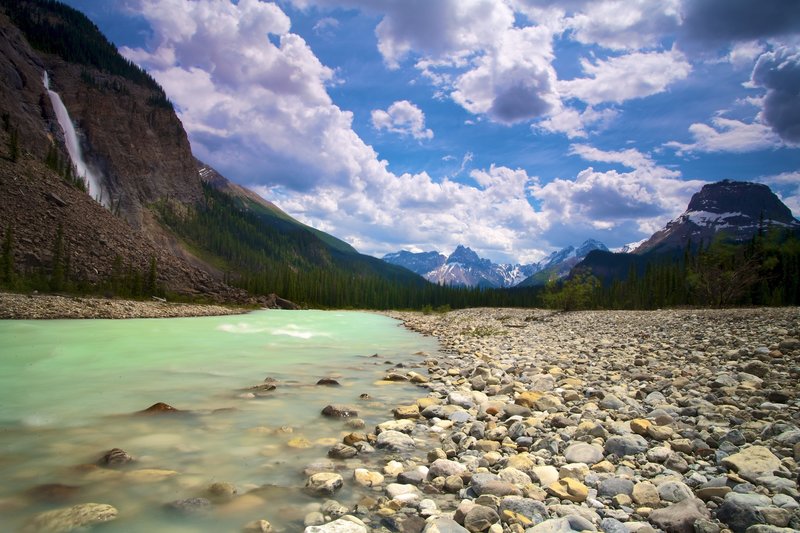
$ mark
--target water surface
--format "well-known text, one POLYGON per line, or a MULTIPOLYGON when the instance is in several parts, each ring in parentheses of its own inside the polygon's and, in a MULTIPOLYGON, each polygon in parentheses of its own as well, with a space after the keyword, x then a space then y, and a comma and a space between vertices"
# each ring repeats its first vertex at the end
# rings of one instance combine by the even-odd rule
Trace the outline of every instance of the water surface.
MULTIPOLYGON (((304 464, 325 458, 328 448, 351 430, 342 421, 322 418, 319 411, 330 402, 356 405, 369 430, 377 423, 391 418, 391 407, 425 394, 412 385, 376 383, 393 364, 420 365, 419 351, 436 353, 436 340, 411 333, 386 317, 366 313, 307 311, 262 311, 240 316, 168 319, 105 320, 0 321, 0 479, 0 522, 19 525, 40 511, 86 502, 110 503, 120 510, 120 519, 102 526, 103 531, 236 531, 250 519, 266 519, 289 530, 300 529, 306 504, 320 501, 302 494, 304 464), (165 502, 204 495, 205 488, 214 481, 232 482, 243 496, 215 506, 212 514, 199 518, 178 516, 163 509, 165 502), (120 470, 94 466, 104 452, 118 446, 135 457, 136 462, 120 470), (152 417, 132 414, 160 401, 190 413, 152 417), (254 399, 247 389, 267 378, 277 379, 277 389, 254 399), (36 487, 46 484, 70 485, 65 495, 36 495, 36 487), (322 377, 336 377, 342 387, 321 387, 314 384, 322 377), (171 473, 137 472, 144 469, 164 470, 171 473), (365 392, 371 399, 358 399, 365 392)), ((339 463, 347 485, 336 498, 352 505, 365 491, 352 489, 352 468, 366 461, 382 465, 378 455, 339 463)))

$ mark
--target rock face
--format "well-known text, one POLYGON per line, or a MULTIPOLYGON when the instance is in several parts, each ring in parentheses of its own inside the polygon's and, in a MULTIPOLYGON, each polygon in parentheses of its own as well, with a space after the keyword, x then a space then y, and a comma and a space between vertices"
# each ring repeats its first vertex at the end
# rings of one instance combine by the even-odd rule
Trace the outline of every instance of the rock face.
POLYGON ((57 509, 39 514, 23 527, 23 533, 64 533, 89 527, 116 519, 118 514, 117 509, 107 504, 86 503, 67 508, 57 509))

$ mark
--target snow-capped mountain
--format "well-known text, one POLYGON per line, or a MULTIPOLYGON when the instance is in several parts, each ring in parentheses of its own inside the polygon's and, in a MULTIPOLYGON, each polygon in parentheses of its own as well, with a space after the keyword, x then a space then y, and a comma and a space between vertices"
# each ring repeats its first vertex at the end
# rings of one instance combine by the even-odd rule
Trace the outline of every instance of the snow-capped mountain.
POLYGON ((639 254, 685 247, 690 242, 696 246, 701 242, 708 243, 720 232, 725 232, 727 237, 735 241, 750 240, 761 228, 776 227, 800 229, 800 222, 793 217, 791 211, 766 185, 748 182, 740 182, 725 180, 703 186, 701 190, 693 195, 686 211, 674 219, 635 250, 639 254))
POLYGON ((482 258, 473 250, 460 244, 448 257, 436 252, 415 253, 404 251, 388 254, 383 257, 384 261, 407 268, 421 275, 432 282, 446 285, 477 286, 500 288, 513 287, 536 271, 538 265, 527 265, 495 264, 488 259, 482 258))
POLYGON ((650 238, 645 238, 638 241, 632 242, 616 248, 609 250, 614 253, 635 253, 639 246, 646 242, 650 238))
POLYGON ((447 257, 435 251, 415 253, 403 250, 398 252, 387 254, 382 258, 383 261, 403 267, 422 276, 444 265, 447 257))
POLYGON ((551 254, 538 264, 539 269, 530 276, 519 284, 520 287, 530 286, 545 285, 552 277, 561 278, 567 276, 572 268, 586 257, 592 250, 599 250, 608 251, 608 248, 603 243, 593 239, 587 239, 579 247, 569 246, 551 254))

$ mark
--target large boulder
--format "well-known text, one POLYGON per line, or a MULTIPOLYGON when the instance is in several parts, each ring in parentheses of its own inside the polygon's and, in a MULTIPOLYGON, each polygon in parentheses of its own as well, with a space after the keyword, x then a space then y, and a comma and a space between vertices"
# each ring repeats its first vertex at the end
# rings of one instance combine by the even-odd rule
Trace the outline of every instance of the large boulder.
POLYGON ((118 510, 109 504, 85 503, 66 508, 57 509, 41 513, 32 518, 22 529, 22 533, 37 533, 41 532, 54 533, 68 532, 89 527, 116 519, 118 515, 118 510))

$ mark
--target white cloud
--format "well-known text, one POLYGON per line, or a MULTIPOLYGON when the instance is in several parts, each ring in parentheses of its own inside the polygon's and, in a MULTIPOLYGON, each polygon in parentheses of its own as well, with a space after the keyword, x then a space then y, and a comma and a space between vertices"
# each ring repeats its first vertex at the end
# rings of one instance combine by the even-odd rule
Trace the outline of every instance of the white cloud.
POLYGON ((339 27, 340 23, 336 18, 330 17, 323 17, 316 22, 312 28, 315 33, 319 35, 331 35, 333 31, 339 27))
POLYGON ((576 40, 585 44, 598 44, 606 48, 618 50, 633 50, 656 46, 664 35, 676 30, 680 22, 680 0, 610 0, 586 2, 581 11, 568 18, 565 25, 573 31, 576 40))
POLYGON ((789 208, 795 218, 800 217, 800 170, 796 170, 775 175, 759 177, 756 181, 763 183, 771 187, 771 188, 789 208))
POLYGON ((602 131, 617 117, 618 111, 612 108, 598 109, 588 105, 582 112, 572 107, 561 106, 557 111, 551 113, 549 117, 538 122, 533 128, 553 133, 563 133, 570 139, 587 137, 590 129, 591 133, 602 131))
POLYGON ((764 45, 758 41, 744 41, 746 42, 735 43, 731 48, 726 59, 730 63, 737 68, 749 67, 753 65, 755 61, 764 51, 764 45))
POLYGON ((776 148, 781 144, 777 135, 767 126, 758 122, 747 123, 737 120, 716 116, 711 121, 711 125, 700 123, 693 124, 688 128, 695 142, 689 143, 681 143, 676 141, 668 142, 664 146, 675 149, 678 155, 697 152, 730 152, 739 153, 776 148))
POLYGON ((583 71, 589 77, 560 81, 557 88, 565 98, 576 98, 593 105, 608 102, 620 103, 626 100, 645 97, 662 92, 672 83, 686 78, 691 71, 691 66, 683 55, 675 50, 663 52, 636 52, 603 60, 590 61, 584 58, 581 62, 583 71))
POLYGON ((422 110, 407 100, 403 100, 392 103, 387 110, 372 110, 371 115, 373 127, 379 130, 383 129, 402 135, 407 135, 419 140, 424 139, 431 139, 434 135, 432 129, 425 129, 425 116, 422 110))

